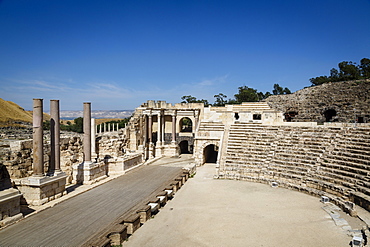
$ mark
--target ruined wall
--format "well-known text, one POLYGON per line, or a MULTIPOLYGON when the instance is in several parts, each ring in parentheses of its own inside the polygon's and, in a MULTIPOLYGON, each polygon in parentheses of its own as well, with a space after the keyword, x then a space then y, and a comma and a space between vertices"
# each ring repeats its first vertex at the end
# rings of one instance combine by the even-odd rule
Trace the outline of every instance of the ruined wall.
POLYGON ((318 86, 306 88, 289 95, 279 95, 271 96, 265 100, 272 108, 285 113, 290 112, 295 112, 299 114, 292 118, 292 121, 297 122, 317 122, 321 123, 326 121, 335 122, 354 122, 355 119, 359 120, 359 117, 362 117, 364 122, 370 122, 370 80, 363 80, 361 81, 335 82, 323 84, 318 86), (325 113, 327 110, 334 110, 337 116, 333 116, 330 120, 326 120, 325 113))
MULTIPOLYGON (((32 145, 32 140, 9 140, 0 142, 0 156, 1 162, 5 165, 12 180, 27 177, 32 175, 32 164, 33 160, 32 145)), ((83 159, 81 135, 74 134, 70 137, 61 137, 61 168, 67 175, 67 181, 68 183, 72 181, 72 165, 81 163, 83 159)), ((50 142, 46 140, 44 142, 44 171, 48 173, 50 154, 50 142)))

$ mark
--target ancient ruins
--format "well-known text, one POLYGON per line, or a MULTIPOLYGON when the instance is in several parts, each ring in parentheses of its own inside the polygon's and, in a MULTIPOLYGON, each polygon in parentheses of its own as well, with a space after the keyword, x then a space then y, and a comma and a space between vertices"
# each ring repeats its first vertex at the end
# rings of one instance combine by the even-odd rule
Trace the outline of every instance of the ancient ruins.
POLYGON ((217 163, 215 178, 253 181, 291 189, 326 198, 351 215, 356 217, 358 205, 370 212, 370 127, 368 123, 370 114, 369 81, 361 83, 353 82, 337 83, 337 89, 330 94, 323 93, 328 85, 301 90, 291 95, 270 97, 265 102, 247 103, 222 107, 205 107, 200 103, 189 103, 171 104, 164 101, 148 101, 137 108, 126 127, 121 129, 113 125, 95 125, 95 121, 91 117, 91 103, 83 103, 84 115, 84 135, 72 134, 68 136, 60 136, 59 123, 59 100, 51 100, 51 129, 50 136, 44 136, 42 128, 42 115, 43 103, 42 99, 34 99, 33 120, 33 140, 1 141, 2 148, 0 166, 1 175, 0 179, 0 227, 18 220, 22 217, 20 204, 41 205, 64 195, 66 184, 90 184, 115 174, 123 174, 129 169, 163 157, 172 157, 191 153, 198 167, 206 163, 217 163), (359 91, 354 100, 344 96, 338 98, 337 92, 347 88, 359 91))

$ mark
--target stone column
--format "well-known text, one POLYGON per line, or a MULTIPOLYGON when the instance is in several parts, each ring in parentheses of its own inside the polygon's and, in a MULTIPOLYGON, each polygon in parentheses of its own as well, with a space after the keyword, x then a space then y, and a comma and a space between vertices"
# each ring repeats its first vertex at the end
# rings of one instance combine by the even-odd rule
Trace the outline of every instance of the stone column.
POLYGON ((33 99, 33 176, 40 177, 44 176, 44 172, 43 145, 43 99, 33 99))
POLYGON ((162 120, 162 132, 161 130, 162 138, 162 143, 164 146, 165 142, 165 123, 166 125, 165 121, 165 117, 163 114, 162 118, 163 122, 162 120))
POLYGON ((119 129, 119 123, 117 123, 116 126, 117 132, 119 129))
POLYGON ((96 158, 96 128, 97 130, 95 123, 95 119, 93 118, 91 118, 91 145, 92 157, 96 158))
POLYGON ((147 155, 148 151, 148 125, 147 116, 145 115, 143 115, 143 141, 144 157, 145 161, 148 157, 147 155))
POLYGON ((108 132, 112 131, 111 130, 111 125, 112 124, 108 123, 108 132))
POLYGON ((172 116, 172 143, 176 143, 176 114, 175 112, 172 116))
POLYGON ((56 173, 61 172, 60 165, 60 117, 59 104, 59 100, 50 100, 50 113, 51 117, 50 122, 51 144, 51 151, 50 168, 51 166, 50 172, 52 173, 56 173))
POLYGON ((84 108, 83 119, 83 124, 84 138, 83 145, 84 159, 84 163, 91 163, 91 103, 89 102, 84 102, 83 104, 84 108))
POLYGON ((161 114, 160 112, 157 116, 157 144, 156 142, 157 147, 162 145, 162 127, 161 114))
POLYGON ((199 110, 195 110, 194 112, 195 122, 193 126, 193 133, 195 133, 198 123, 199 119, 199 110))
POLYGON ((152 144, 152 115, 149 115, 148 118, 148 140, 149 144, 152 144))
POLYGON ((104 128, 103 127, 103 132, 106 132, 106 122, 104 122, 103 126, 104 128))

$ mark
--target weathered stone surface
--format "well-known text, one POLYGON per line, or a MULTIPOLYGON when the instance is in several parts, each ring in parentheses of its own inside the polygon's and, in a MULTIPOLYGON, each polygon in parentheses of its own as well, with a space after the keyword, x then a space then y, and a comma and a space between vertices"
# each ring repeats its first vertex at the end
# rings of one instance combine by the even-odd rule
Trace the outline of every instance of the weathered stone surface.
POLYGON ((306 88, 289 95, 277 95, 271 96, 265 100, 272 108, 285 113, 292 112, 299 113, 291 120, 295 122, 349 122, 360 121, 359 116, 365 122, 370 122, 370 98, 369 94, 370 88, 370 80, 364 80, 362 81, 353 81, 328 83, 313 87, 306 88), (324 113, 329 110, 334 110, 336 115, 327 120, 324 113))

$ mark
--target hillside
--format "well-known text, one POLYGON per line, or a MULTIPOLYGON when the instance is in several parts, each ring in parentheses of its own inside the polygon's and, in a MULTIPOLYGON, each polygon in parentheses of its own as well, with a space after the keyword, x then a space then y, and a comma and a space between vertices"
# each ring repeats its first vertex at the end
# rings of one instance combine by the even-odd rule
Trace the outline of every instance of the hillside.
POLYGON ((322 84, 322 85, 306 88, 298 91, 292 94, 284 95, 273 95, 264 100, 274 109, 284 112, 286 115, 286 119, 296 122, 316 122, 320 123, 327 122, 354 122, 355 120, 358 122, 370 122, 370 79, 365 80, 336 82, 322 84))
POLYGON ((32 113, 30 113, 26 111, 21 107, 13 102, 9 101, 6 101, 0 98, 0 124, 2 125, 9 124, 13 124, 16 122, 27 122, 31 123, 32 121, 32 113))

